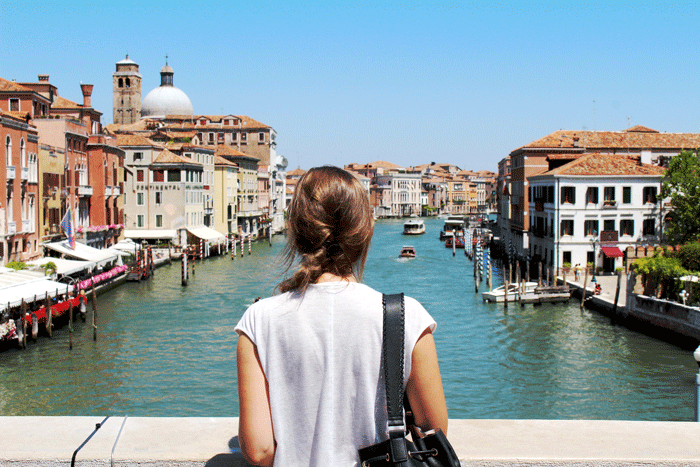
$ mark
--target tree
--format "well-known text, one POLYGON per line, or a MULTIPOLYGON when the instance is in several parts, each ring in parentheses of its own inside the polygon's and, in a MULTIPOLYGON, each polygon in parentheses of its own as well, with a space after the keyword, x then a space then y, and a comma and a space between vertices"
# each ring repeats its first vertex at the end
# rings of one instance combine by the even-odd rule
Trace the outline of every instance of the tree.
POLYGON ((667 223, 666 234, 669 242, 674 245, 686 243, 700 239, 700 160, 696 154, 691 151, 683 150, 678 156, 672 157, 662 182, 661 193, 662 198, 671 197, 671 210, 667 217, 667 223))

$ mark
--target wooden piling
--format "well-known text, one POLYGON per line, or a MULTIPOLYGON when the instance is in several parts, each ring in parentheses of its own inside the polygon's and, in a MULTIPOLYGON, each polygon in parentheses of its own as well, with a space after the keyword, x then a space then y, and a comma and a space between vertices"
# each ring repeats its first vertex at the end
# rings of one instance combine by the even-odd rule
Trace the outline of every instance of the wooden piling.
POLYGON ((22 341, 21 345, 23 349, 27 347, 27 331, 26 308, 26 303, 24 299, 22 299, 20 310, 21 314, 22 335, 22 341))
MULTIPOLYGON (((505 265, 503 270, 504 284, 504 307, 507 308, 508 302, 508 295, 509 279, 509 275, 506 275, 506 270, 505 265)), ((510 264, 509 267, 510 269, 510 264)))
POLYGON ((521 281, 521 268, 520 261, 517 262, 516 275, 516 285, 517 283, 516 292, 516 298, 518 302, 522 305, 521 281))
POLYGON ((192 258, 191 257, 192 271, 192 275, 194 279, 195 273, 196 254, 195 247, 193 246, 189 248, 191 248, 191 252, 192 258))
MULTIPOLYGON (((72 300, 69 300, 69 349, 72 350, 73 346, 73 304, 72 300)), ((57 292, 57 304, 58 302, 58 290, 57 292)))
POLYGON ((93 340, 96 341, 97 339, 97 327, 96 323, 98 310, 97 306, 97 302, 95 288, 93 282, 92 287, 92 292, 91 290, 92 300, 93 312, 92 316, 93 316, 92 322, 93 332, 93 340))
POLYGON ((48 292, 45 292, 45 300, 46 322, 46 329, 47 333, 50 338, 52 337, 52 311, 49 297, 48 296, 48 292))
POLYGON ((187 286, 188 263, 188 260, 187 249, 183 249, 183 253, 181 259, 181 285, 183 286, 187 286))
POLYGON ((588 269, 586 268, 583 285, 582 294, 580 306, 581 309, 583 309, 585 300, 586 298, 586 289, 588 278, 588 269))
POLYGON ((621 286, 621 280, 622 274, 618 273, 616 288, 614 303, 613 308, 613 314, 617 314, 618 302, 621 286))
POLYGON ((542 263, 540 260, 538 263, 538 286, 541 287, 542 285, 542 263))

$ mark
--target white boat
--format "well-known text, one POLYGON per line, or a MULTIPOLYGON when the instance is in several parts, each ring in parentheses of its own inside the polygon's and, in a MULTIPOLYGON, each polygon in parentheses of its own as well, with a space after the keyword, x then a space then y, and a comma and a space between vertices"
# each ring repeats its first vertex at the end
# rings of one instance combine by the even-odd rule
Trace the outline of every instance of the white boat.
POLYGON ((457 216, 451 215, 444 221, 444 225, 443 229, 440 234, 440 240, 445 240, 449 237, 455 235, 464 234, 464 218, 461 216, 457 216))
MULTIPOLYGON (((508 293, 507 297, 509 302, 514 302, 520 299, 526 300, 528 301, 537 297, 535 290, 538 286, 538 282, 526 282, 523 289, 523 283, 519 284, 513 283, 508 285, 508 293)), ((505 286, 501 286, 490 291, 484 292, 482 294, 482 299, 484 302, 503 303, 505 296, 505 286)))
POLYGON ((403 235, 419 235, 425 233, 425 225, 423 219, 410 219, 404 223, 403 230, 403 235))

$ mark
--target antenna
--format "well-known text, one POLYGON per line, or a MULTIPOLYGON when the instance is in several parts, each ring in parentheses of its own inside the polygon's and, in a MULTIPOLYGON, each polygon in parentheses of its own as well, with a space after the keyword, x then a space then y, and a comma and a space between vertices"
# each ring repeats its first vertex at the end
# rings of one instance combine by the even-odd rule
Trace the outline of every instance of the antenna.
POLYGON ((628 129, 631 128, 631 116, 627 116, 627 127, 628 129))

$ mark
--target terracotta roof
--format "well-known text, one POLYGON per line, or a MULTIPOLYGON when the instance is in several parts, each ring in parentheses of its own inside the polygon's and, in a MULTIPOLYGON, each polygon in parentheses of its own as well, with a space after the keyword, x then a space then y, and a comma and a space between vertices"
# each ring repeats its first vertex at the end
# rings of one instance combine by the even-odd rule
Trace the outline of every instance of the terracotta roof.
POLYGON ((19 121, 23 123, 27 123, 27 122, 31 117, 29 112, 19 111, 4 111, 0 110, 0 116, 7 117, 19 121))
POLYGON ((59 96, 55 96, 52 104, 51 105, 51 109, 80 109, 84 107, 74 102, 59 96))
POLYGON ((700 133, 660 133, 645 127, 637 126, 624 131, 582 131, 562 130, 554 132, 517 149, 513 152, 523 149, 550 148, 573 148, 581 151, 595 149, 633 149, 638 150, 642 148, 647 149, 679 149, 700 147, 700 133), (578 146, 574 145, 574 138, 578 138, 578 146))
POLYGON ((368 164, 371 168, 375 168, 396 169, 402 168, 401 166, 385 161, 376 161, 368 164))
POLYGON ((306 171, 302 169, 298 168, 291 171, 289 171, 286 173, 288 177, 291 176, 300 176, 306 173, 306 171))
POLYGON ((546 158, 548 159, 546 160, 574 160, 582 156, 582 154, 547 154, 546 158))
POLYGON ((204 126, 199 126, 196 128, 239 128, 239 125, 234 125, 222 126, 221 123, 223 119, 232 117, 240 119, 240 129, 257 129, 270 128, 270 126, 244 115, 186 115, 167 115, 164 120, 169 122, 168 127, 172 128, 179 127, 184 127, 188 124, 194 127, 197 123, 198 119, 205 118, 209 120, 211 124, 204 126))
POLYGON ((179 164, 183 163, 197 165, 203 165, 187 157, 177 155, 170 151, 166 149, 161 152, 161 153, 153 162, 153 164, 170 163, 175 163, 179 164))
POLYGON ((229 166, 238 167, 238 164, 237 164, 226 159, 220 156, 215 155, 215 166, 229 166))
POLYGON ((296 185, 301 180, 296 178, 294 179, 286 179, 286 185, 296 185))
POLYGON ((162 147, 161 145, 154 142, 148 139, 141 135, 127 134, 119 134, 115 135, 116 145, 122 147, 138 146, 157 147, 162 147))
POLYGON ((0 78, 0 92, 4 91, 17 92, 33 92, 30 88, 23 86, 15 82, 7 80, 3 78, 0 78))
POLYGON ((535 176, 558 175, 589 176, 643 176, 654 175, 661 176, 666 172, 664 168, 653 165, 641 163, 638 158, 630 157, 624 155, 602 154, 588 154, 582 156, 575 160, 554 169, 535 176))
POLYGON ((256 157, 239 151, 230 146, 226 145, 217 145, 215 155, 219 156, 240 157, 246 158, 259 161, 260 159, 256 157))
POLYGON ((144 131, 149 130, 149 125, 157 125, 158 121, 151 119, 142 119, 132 124, 109 124, 104 127, 105 131, 115 134, 120 132, 135 131, 144 131))

